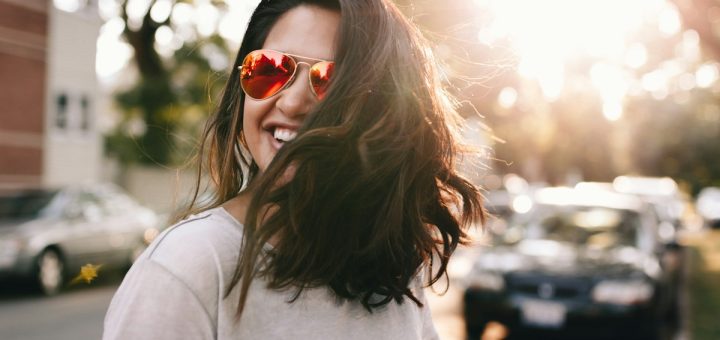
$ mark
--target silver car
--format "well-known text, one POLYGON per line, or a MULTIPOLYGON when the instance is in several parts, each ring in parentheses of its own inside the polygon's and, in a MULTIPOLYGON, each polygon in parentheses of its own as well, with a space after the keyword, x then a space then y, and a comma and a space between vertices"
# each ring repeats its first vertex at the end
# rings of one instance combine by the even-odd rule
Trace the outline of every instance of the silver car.
POLYGON ((25 278, 34 280, 44 294, 51 295, 59 292, 70 276, 77 274, 82 266, 87 264, 102 265, 103 269, 127 268, 158 233, 157 225, 158 219, 155 213, 139 204, 113 185, 104 184, 91 186, 69 187, 58 189, 43 189, 0 191, 0 278, 25 278))

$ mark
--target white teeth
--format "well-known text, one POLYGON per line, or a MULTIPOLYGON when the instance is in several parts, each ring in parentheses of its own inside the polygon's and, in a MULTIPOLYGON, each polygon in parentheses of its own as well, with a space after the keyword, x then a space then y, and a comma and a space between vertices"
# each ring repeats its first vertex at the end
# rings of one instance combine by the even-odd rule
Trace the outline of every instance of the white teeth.
POLYGON ((274 133, 274 138, 275 138, 284 142, 288 142, 293 140, 297 135, 297 132, 293 130, 282 128, 275 128, 274 133))

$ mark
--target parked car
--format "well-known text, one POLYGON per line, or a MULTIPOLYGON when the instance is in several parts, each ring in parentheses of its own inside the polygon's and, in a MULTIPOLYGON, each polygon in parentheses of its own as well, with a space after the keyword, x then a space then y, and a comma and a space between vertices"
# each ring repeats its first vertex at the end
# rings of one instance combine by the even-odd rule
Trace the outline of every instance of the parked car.
POLYGON ((84 264, 103 265, 104 269, 128 267, 146 246, 158 233, 156 216, 154 212, 142 206, 111 184, 92 186, 70 187, 58 189, 40 189, 5 191, 0 192, 0 278, 24 278, 34 280, 44 294, 51 295, 58 292, 70 275, 75 275, 84 264))
POLYGON ((493 245, 478 250, 472 268, 465 278, 464 315, 469 339, 478 339, 489 321, 497 321, 509 327, 513 336, 530 330, 535 338, 551 337, 588 338, 656 338, 664 319, 671 316, 676 294, 675 275, 662 265, 663 246, 657 237, 657 222, 648 205, 637 197, 600 190, 593 191, 565 188, 545 188, 534 192, 532 206, 526 213, 517 213, 511 217, 507 227, 503 232, 493 235, 493 245))
POLYGON ((671 177, 618 176, 613 181, 613 187, 617 192, 635 195, 639 197, 652 206, 661 224, 659 228, 660 235, 664 242, 677 244, 677 240, 678 232, 686 227, 687 210, 690 205, 690 201, 689 196, 680 190, 676 182, 671 177))
POLYGON ((658 228, 658 234, 663 243, 680 251, 678 239, 680 231, 685 228, 690 211, 688 210, 689 200, 678 188, 676 182, 668 177, 645 177, 619 176, 612 182, 580 182, 575 185, 575 189, 588 190, 603 190, 636 196, 651 207, 659 223, 658 228))

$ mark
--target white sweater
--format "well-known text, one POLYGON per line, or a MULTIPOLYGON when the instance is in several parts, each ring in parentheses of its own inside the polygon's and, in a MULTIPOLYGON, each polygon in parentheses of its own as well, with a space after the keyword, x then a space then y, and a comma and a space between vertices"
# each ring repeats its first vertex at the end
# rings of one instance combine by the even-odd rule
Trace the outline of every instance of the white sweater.
POLYGON ((340 300, 327 288, 306 289, 294 303, 287 303, 293 292, 268 289, 264 281, 258 279, 251 285, 244 311, 239 322, 235 321, 239 290, 238 284, 227 298, 222 298, 234 272, 242 238, 242 225, 224 209, 219 207, 193 216, 173 226, 161 234, 138 259, 126 276, 114 297, 105 318, 103 339, 174 339, 394 339, 438 339, 420 283, 411 290, 426 305, 421 309, 408 298, 401 305, 393 302, 369 314, 360 303, 340 300))

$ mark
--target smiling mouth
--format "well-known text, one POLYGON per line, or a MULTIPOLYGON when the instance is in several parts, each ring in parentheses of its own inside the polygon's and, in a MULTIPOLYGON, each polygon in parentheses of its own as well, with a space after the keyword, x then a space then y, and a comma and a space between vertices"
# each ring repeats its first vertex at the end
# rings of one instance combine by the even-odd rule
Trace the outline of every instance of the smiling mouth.
POLYGON ((281 143, 283 143, 291 141, 295 139, 297 135, 297 131, 295 130, 288 129, 286 128, 276 127, 272 133, 275 140, 281 143))

